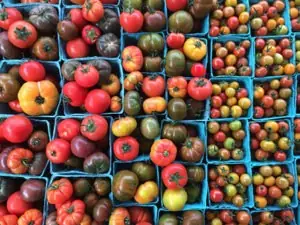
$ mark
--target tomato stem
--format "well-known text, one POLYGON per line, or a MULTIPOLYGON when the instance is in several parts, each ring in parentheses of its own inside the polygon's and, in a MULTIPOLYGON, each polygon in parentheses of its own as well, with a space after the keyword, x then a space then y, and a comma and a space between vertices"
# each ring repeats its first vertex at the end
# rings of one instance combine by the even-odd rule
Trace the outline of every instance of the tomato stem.
POLYGON ((97 126, 96 126, 94 121, 91 119, 89 119, 87 124, 83 125, 81 125, 85 127, 85 131, 90 132, 95 132, 95 131, 97 128, 97 126))
POLYGON ((122 149, 123 153, 125 153, 130 152, 131 148, 131 145, 127 143, 125 143, 122 145, 122 149))
POLYGON ((8 18, 8 14, 5 9, 1 12, 0 13, 0 20, 3 21, 7 19, 8 18))
POLYGON ((27 30, 27 28, 25 27, 21 27, 23 28, 16 28, 14 31, 15 35, 16 33, 17 39, 19 39, 25 41, 27 40, 28 36, 32 35, 31 34, 31 32, 27 30))
POLYGON ((45 100, 42 96, 37 96, 35 100, 36 103, 42 105, 40 104, 44 104, 45 100))

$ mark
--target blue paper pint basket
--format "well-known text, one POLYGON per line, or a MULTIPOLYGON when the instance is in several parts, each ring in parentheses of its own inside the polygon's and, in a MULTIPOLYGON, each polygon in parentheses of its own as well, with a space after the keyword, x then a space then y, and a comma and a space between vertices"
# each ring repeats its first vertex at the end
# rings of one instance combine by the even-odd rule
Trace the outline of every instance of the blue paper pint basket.
POLYGON ((182 217, 182 215, 184 211, 195 210, 200 211, 203 215, 204 220, 205 218, 205 210, 208 210, 204 208, 200 208, 196 207, 197 208, 191 208, 186 210, 184 209, 180 211, 176 212, 172 212, 162 208, 159 208, 157 218, 157 225, 159 220, 164 214, 173 214, 180 220, 182 217))
MULTIPOLYGON (((258 210, 251 210, 251 214, 253 222, 253 225, 256 224, 258 224, 259 221, 256 221, 254 220, 256 216, 259 216, 259 212, 260 213, 268 211, 265 209, 262 209, 258 210)), ((288 224, 291 225, 295 225, 300 224, 296 222, 296 219, 295 219, 290 223, 288 224)), ((269 210, 273 213, 283 210, 286 210, 284 209, 276 209, 272 210, 269 210)), ((293 209, 291 208, 286 208, 292 210, 293 212, 293 209)))
POLYGON ((294 99, 294 103, 295 111, 294 109, 295 114, 293 115, 297 115, 295 116, 300 117, 300 104, 298 107, 297 102, 297 95, 300 94, 299 92, 298 94, 298 90, 299 88, 300 91, 300 86, 299 87, 298 89, 298 86, 299 84, 300 85, 300 79, 300 74, 297 74, 295 78, 295 82, 294 83, 295 87, 293 91, 295 91, 294 95, 295 95, 294 99))
MULTIPOLYGON (((64 6, 77 5, 73 3, 69 0, 62 0, 62 5, 64 6)), ((118 6, 119 5, 121 0, 117 0, 116 4, 104 4, 104 7, 109 6, 118 6)))
POLYGON ((60 6, 61 2, 61 0, 58 0, 58 3, 55 4, 51 3, 47 3, 46 4, 47 0, 44 0, 46 1, 42 3, 38 1, 38 2, 25 3, 21 3, 21 0, 3 0, 3 2, 6 7, 10 7, 25 6, 36 6, 42 4, 56 6, 60 6))

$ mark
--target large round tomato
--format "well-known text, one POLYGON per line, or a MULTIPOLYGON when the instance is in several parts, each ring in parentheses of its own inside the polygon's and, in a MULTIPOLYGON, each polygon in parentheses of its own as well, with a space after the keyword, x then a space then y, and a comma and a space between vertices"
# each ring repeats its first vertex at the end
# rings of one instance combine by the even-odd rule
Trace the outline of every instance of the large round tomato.
POLYGON ((205 100, 211 96, 212 92, 212 84, 208 79, 204 78, 200 78, 196 77, 198 78, 193 78, 189 81, 188 86, 188 92, 189 96, 196 100, 201 101, 205 100))
POLYGON ((120 24, 125 31, 129 33, 135 33, 139 31, 142 27, 144 22, 144 17, 142 13, 138 10, 135 9, 128 12, 125 11, 121 13, 120 18, 120 24))
POLYGON ((177 149, 174 143, 171 141, 167 139, 159 139, 161 140, 156 140, 151 147, 150 157, 153 163, 159 166, 163 167, 168 165, 172 163, 176 158, 177 153, 177 149))
POLYGON ((66 52, 68 56, 68 57, 73 58, 80 58, 88 56, 90 49, 88 45, 86 43, 82 38, 77 38, 73 40, 67 42, 66 47, 66 52))
POLYGON ((128 137, 121 137, 115 140, 113 145, 113 149, 115 157, 119 159, 119 160, 126 161, 134 160, 138 155, 139 153, 139 145, 138 141, 134 138, 130 136, 126 136, 128 137))
POLYGON ((207 47, 206 45, 201 39, 192 37, 192 38, 187 39, 184 44, 183 49, 185 56, 194 61, 199 61, 203 59, 206 56, 207 52, 207 47))
POLYGON ((30 150, 22 148, 17 148, 9 152, 6 163, 11 172, 15 174, 23 174, 27 172, 31 162, 33 159, 33 154, 30 150))
POLYGON ((17 21, 10 25, 10 26, 8 30, 8 38, 11 43, 15 46, 22 49, 31 47, 33 44, 37 39, 37 32, 35 27, 31 24, 25 21, 21 20, 19 21, 17 21))
POLYGON ((161 172, 163 182, 165 186, 169 189, 173 189, 182 188, 186 185, 188 180, 188 176, 186 168, 181 164, 177 163, 173 163, 163 168, 162 173, 161 172))
POLYGON ((113 225, 130 224, 130 222, 131 222, 129 213, 127 209, 122 207, 115 208, 111 215, 109 219, 109 225, 113 225))
POLYGON ((72 8, 69 12, 67 17, 71 20, 71 22, 75 24, 78 28, 79 30, 83 30, 81 29, 88 23, 83 16, 82 12, 80 8, 72 8))
POLYGON ((21 65, 19 69, 19 73, 22 79, 26 81, 39 81, 44 80, 44 79, 46 75, 46 71, 44 67, 40 62, 34 61, 28 61, 22 64, 21 65))
POLYGON ((3 30, 8 30, 11 24, 17 21, 22 20, 23 20, 23 17, 19 10, 15 8, 2 8, 0 11, 0 28, 5 29, 3 30))
POLYGON ((22 215, 24 212, 32 208, 32 203, 29 203, 23 200, 22 196, 20 191, 18 191, 9 196, 8 200, 7 201, 7 207, 8 211, 10 214, 14 214, 18 216, 22 215))
POLYGON ((187 86, 188 84, 186 80, 183 76, 177 76, 175 77, 169 78, 167 82, 167 86, 169 94, 174 98, 183 98, 186 96, 187 92, 187 86))
POLYGON ((138 223, 143 222, 147 222, 152 223, 152 217, 151 213, 148 208, 133 206, 135 207, 131 207, 128 209, 130 216, 131 222, 135 224, 138 223))
POLYGON ((80 130, 82 135, 93 141, 99 141, 103 139, 106 135, 108 131, 108 124, 106 120, 103 116, 99 115, 92 115, 84 118, 81 123, 80 130))
POLYGON ((94 66, 87 64, 82 64, 75 70, 74 77, 76 82, 81 86, 85 88, 90 88, 97 84, 100 76, 98 71, 94 66))
POLYGON ((73 202, 69 201, 65 203, 58 209, 57 214, 57 223, 63 225, 77 225, 81 223, 85 214, 85 203, 81 200, 74 200, 73 202))
POLYGON ((149 97, 155 97, 162 96, 164 92, 165 88, 165 81, 163 77, 161 76, 149 76, 144 78, 142 86, 142 91, 149 97))
POLYGON ((34 225, 42 225, 43 221, 43 216, 42 212, 36 209, 28 209, 18 220, 18 225, 29 225, 27 224, 34 225))
POLYGON ((66 178, 62 178, 58 180, 56 180, 48 187, 47 192, 47 201, 51 204, 62 204, 69 200, 72 197, 73 193, 73 186, 71 182, 67 179, 66 178))
POLYGON ((163 195, 163 203, 166 208, 170 211, 180 211, 184 206, 187 200, 187 192, 182 188, 178 189, 173 189, 175 190, 169 189, 165 190, 164 194, 163 195))
POLYGON ((107 92, 100 89, 95 89, 91 91, 90 91, 87 96, 84 103, 85 108, 87 111, 87 112, 95 114, 100 114, 106 112, 109 108, 111 101, 109 94, 107 92))
POLYGON ((63 87, 62 92, 64 96, 64 101, 68 102, 71 106, 75 107, 79 107, 83 105, 85 100, 88 93, 88 91, 87 89, 80 86, 74 81, 73 81, 66 83, 63 87))
POLYGON ((142 68, 144 60, 142 52, 138 47, 134 46, 129 46, 125 48, 122 53, 122 63, 123 67, 126 72, 131 72, 138 71, 142 68))
POLYGON ((69 142, 63 139, 57 138, 48 143, 47 147, 46 148, 46 153, 47 157, 52 163, 56 163, 57 164, 66 162, 69 158, 71 154, 71 147, 69 142))
POLYGON ((94 22, 94 23, 99 21, 104 15, 104 9, 102 3, 99 1, 101 0, 85 0, 85 2, 82 7, 82 14, 84 18, 85 19, 90 22, 94 22))
POLYGON ((166 3, 168 10, 172 11, 170 12, 175 12, 181 10, 182 10, 187 6, 187 2, 189 1, 185 0, 166 0, 166 3))
POLYGON ((59 122, 57 127, 58 137, 63 139, 67 141, 71 141, 72 139, 78 135, 79 135, 81 127, 80 126, 80 122, 77 120, 69 118, 70 119, 65 119, 59 122))
POLYGON ((3 135, 6 140, 12 143, 21 143, 27 140, 33 131, 33 126, 31 122, 27 117, 20 115, 15 115, 6 119, 1 126, 1 127, 3 131, 3 135))

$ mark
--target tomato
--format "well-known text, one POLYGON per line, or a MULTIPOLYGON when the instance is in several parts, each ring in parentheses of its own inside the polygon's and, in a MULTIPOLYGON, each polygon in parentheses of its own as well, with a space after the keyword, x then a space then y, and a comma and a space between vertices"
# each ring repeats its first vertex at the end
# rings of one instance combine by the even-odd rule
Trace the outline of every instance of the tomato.
POLYGON ((134 46, 127 46, 122 52, 122 65, 125 71, 127 72, 131 72, 138 71, 142 68, 144 60, 142 52, 138 47, 134 46))
POLYGON ((20 216, 28 210, 32 208, 33 207, 32 203, 29 203, 23 200, 22 195, 20 191, 14 193, 9 196, 6 205, 7 203, 7 209, 10 214, 14 214, 18 216, 20 216))
POLYGON ((73 186, 71 182, 67 179, 66 178, 62 178, 58 180, 56 180, 48 187, 47 192, 47 201, 51 204, 62 204, 69 200, 72 197, 73 193, 73 186))
POLYGON ((155 200, 156 197, 157 199, 159 192, 158 185, 153 181, 146 181, 145 183, 140 185, 137 190, 134 197, 135 201, 139 203, 140 204, 146 204, 151 202, 155 200))
POLYGON ((134 72, 129 73, 127 76, 124 80, 124 86, 125 90, 129 91, 134 90, 136 90, 142 82, 144 78, 144 77, 142 73, 138 71, 134 71, 134 72))
POLYGON ((35 225, 42 225, 43 221, 43 216, 42 212, 36 209, 28 209, 18 220, 18 225, 26 225, 30 224, 35 225))
POLYGON ((161 140, 156 140, 151 147, 150 158, 154 164, 155 164, 162 167, 166 166, 170 164, 175 160, 177 152, 177 149, 174 143, 171 141, 167 139, 159 139, 161 140))
POLYGON ((71 154, 71 147, 69 142, 63 139, 57 138, 48 143, 47 147, 46 148, 46 154, 48 159, 53 163, 57 164, 66 162, 69 158, 71 154))
POLYGON ((248 212, 244 211, 238 211, 236 215, 236 219, 239 224, 250 224, 251 218, 251 217, 248 212))
POLYGON ((152 223, 153 220, 152 217, 150 210, 148 208, 144 207, 133 206, 128 209, 130 216, 131 222, 135 224, 141 223, 143 222, 147 222, 152 223))
POLYGON ((174 49, 179 49, 183 47, 185 40, 185 36, 181 33, 173 33, 169 34, 166 41, 167 41, 167 44, 169 48, 174 49))
POLYGON ((184 44, 183 49, 185 56, 194 61, 200 61, 206 56, 207 52, 207 47, 206 45, 201 39, 192 37, 186 40, 184 44))
POLYGON ((186 191, 182 188, 180 189, 173 189, 175 190, 170 189, 166 189, 163 194, 163 205, 170 211, 180 211, 184 206, 187 200, 187 196, 188 198, 186 191))
POLYGON ((175 77, 169 78, 167 82, 168 91, 171 96, 175 98, 183 98, 186 96, 187 92, 187 82, 185 78, 181 76, 177 76, 175 77))
POLYGON ((137 121, 132 117, 126 117, 118 119, 113 122, 111 130, 112 130, 112 134, 118 137, 123 137, 131 135, 132 132, 136 129, 137 125, 137 121))
POLYGON ((21 64, 21 65, 19 69, 19 73, 21 77, 24 81, 39 81, 44 80, 44 79, 46 75, 46 71, 44 67, 40 62, 34 61, 28 61, 26 62, 21 64))
POLYGON ((138 156, 139 152, 139 142, 134 138, 130 136, 126 136, 128 137, 121 137, 115 140, 113 146, 113 150, 115 157, 122 161, 128 161, 133 160, 138 156))
POLYGON ((107 92, 100 89, 95 89, 91 91, 90 91, 87 96, 84 103, 85 109, 90 113, 97 114, 101 114, 107 111, 109 108, 111 101, 109 94, 107 92))
POLYGON ((262 118, 264 115, 264 109, 262 107, 256 106, 254 108, 254 118, 262 118))
POLYGON ((57 214, 57 223, 63 225, 79 225, 82 220, 84 216, 85 212, 85 203, 81 200, 74 200, 73 202, 69 201, 65 203, 58 209, 57 214))
POLYGON ((21 143, 27 140, 33 131, 33 126, 31 122, 27 117, 20 115, 15 115, 6 119, 1 126, 4 138, 8 141, 12 143, 21 143))
POLYGON ((188 177, 186 168, 181 164, 177 163, 173 163, 169 165, 165 167, 164 167, 161 173, 162 179, 165 186, 169 189, 173 189, 182 188, 186 185, 188 181, 188 177))
POLYGON ((189 96, 196 100, 200 101, 205 100, 211 96, 212 92, 212 84, 208 79, 204 78, 193 78, 189 81, 188 86, 188 92, 189 96))
POLYGON ((223 192, 219 189, 215 188, 215 189, 210 190, 209 197, 210 195, 210 200, 215 203, 219 203, 223 201, 224 197, 224 196, 223 192))
POLYGON ((62 92, 64 96, 64 101, 68 103, 72 106, 75 107, 79 107, 83 105, 85 100, 88 93, 88 91, 87 89, 80 86, 74 81, 70 81, 72 82, 67 82, 63 87, 62 92))
POLYGON ((99 141, 101 140, 107 135, 108 131, 108 124, 105 118, 99 115, 92 115, 85 117, 82 121, 80 127, 81 134, 89 139, 93 141, 99 141))
POLYGON ((88 45, 92 45, 96 43, 97 39, 100 37, 101 33, 100 29, 98 27, 91 25, 85 25, 81 32, 81 35, 83 39, 88 45))
POLYGON ((142 91, 149 97, 155 97, 162 96, 165 90, 165 81, 163 77, 161 76, 148 76, 144 78, 142 86, 142 91))
POLYGON ((186 0, 166 0, 166 4, 169 11, 170 10, 172 12, 177 12, 175 11, 183 10, 187 5, 188 1, 186 0))
POLYGON ((120 16, 120 24, 125 31, 129 33, 135 33, 139 31, 142 27, 144 22, 144 18, 142 13, 141 12, 141 11, 134 9, 132 11, 132 8, 129 12, 123 11, 120 16))
POLYGON ((2 8, 0 11, 0 28, 5 29, 3 30, 8 30, 11 24, 12 24, 17 21, 22 20, 23 20, 23 17, 21 13, 18 9, 14 8, 2 8))
POLYGON ((127 209, 122 207, 115 208, 111 215, 109 219, 109 225, 115 225, 130 224, 130 217, 129 213, 127 209))
POLYGON ((4 204, 0 204, 0 217, 5 215, 9 214, 9 213, 5 205, 4 204))
POLYGON ((65 119, 59 122, 57 126, 58 137, 63 139, 67 141, 71 141, 72 139, 80 134, 80 128, 81 130, 80 123, 80 122, 74 119, 68 118, 69 119, 65 119))
POLYGON ((33 44, 37 39, 37 32, 35 27, 31 24, 25 21, 21 20, 19 20, 10 25, 9 29, 8 30, 8 38, 11 43, 15 46, 22 49, 28 48, 32 46, 33 44))
POLYGON ((280 215, 283 220, 288 223, 292 223, 292 221, 293 221, 295 217, 293 211, 291 210, 282 210, 281 212, 280 210, 280 215))
POLYGON ((1 216, 0 219, 0 224, 3 225, 14 225, 18 224, 18 217, 16 215, 12 214, 8 214, 8 215, 1 216))
POLYGON ((225 65, 223 59, 219 57, 215 57, 214 59, 213 57, 212 64, 212 68, 215 70, 219 70, 223 68, 224 68, 225 65))
POLYGON ((14 112, 22 113, 23 111, 20 105, 19 100, 16 100, 8 102, 8 104, 11 110, 16 111, 14 112))
POLYGON ((86 43, 82 38, 77 38, 67 42, 66 47, 66 52, 68 57, 71 58, 80 58, 87 57, 90 51, 90 49, 88 45, 86 43))
POLYGON ((192 76, 197 77, 204 77, 206 74, 206 69, 203 64, 199 63, 195 63, 192 65, 191 72, 192 76))
POLYGON ((232 223, 234 221, 233 214, 228 210, 222 210, 219 214, 219 218, 223 221, 221 222, 228 223, 232 223))
POLYGON ((268 194, 268 190, 266 186, 264 185, 258 185, 255 190, 255 193, 259 196, 266 196, 268 194))
POLYGON ((215 37, 219 35, 220 34, 220 30, 218 26, 212 26, 209 31, 209 35, 213 37, 215 37))
POLYGON ((112 112, 120 112, 122 108, 122 101, 120 97, 118 96, 114 96, 111 98, 111 102, 110 109, 112 112))
POLYGON ((79 30, 83 30, 81 29, 88 23, 83 16, 82 12, 80 8, 72 8, 69 12, 67 17, 71 20, 71 22, 75 24, 78 28, 79 30))
POLYGON ((104 9, 102 4, 100 0, 85 0, 85 1, 82 7, 82 15, 84 19, 90 22, 94 22, 94 23, 99 21, 104 15, 104 9))
POLYGON ((94 66, 87 64, 81 64, 75 71, 74 76, 76 83, 85 88, 89 88, 92 87, 98 83, 99 79, 100 76, 98 71, 94 66))

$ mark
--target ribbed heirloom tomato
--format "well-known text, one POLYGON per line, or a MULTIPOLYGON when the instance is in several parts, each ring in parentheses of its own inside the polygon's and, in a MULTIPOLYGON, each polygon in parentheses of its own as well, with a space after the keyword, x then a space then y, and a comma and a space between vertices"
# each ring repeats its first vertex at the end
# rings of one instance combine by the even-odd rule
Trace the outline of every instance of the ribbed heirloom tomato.
POLYGON ((135 224, 138 223, 143 222, 147 222, 152 223, 152 217, 151 213, 148 209, 148 208, 133 206, 135 207, 131 207, 128 209, 130 216, 131 222, 135 224))
POLYGON ((142 52, 138 47, 134 46, 129 46, 125 48, 122 53, 122 63, 123 67, 126 72, 131 72, 138 71, 142 68, 144 60, 142 52))
POLYGON ((90 88, 97 84, 100 76, 99 73, 95 67, 91 65, 85 64, 84 64, 76 68, 74 75, 75 81, 81 86, 85 88, 90 88))
POLYGON ((186 96, 187 92, 187 88, 188 84, 186 80, 183 76, 177 76, 168 79, 167 84, 168 91, 171 96, 175 98, 183 98, 186 96))
POLYGON ((85 19, 90 22, 96 22, 100 20, 104 15, 104 9, 102 4, 100 0, 85 0, 85 2, 82 7, 82 15, 84 18, 85 19))
POLYGON ((43 221, 43 215, 39 210, 35 209, 28 209, 18 220, 18 225, 29 225, 27 224, 36 225, 42 225, 43 221))
POLYGON ((80 224, 84 216, 85 212, 85 203, 81 200, 75 200, 73 201, 69 201, 65 203, 58 209, 57 214, 57 223, 61 225, 76 225, 80 224))
POLYGON ((170 164, 175 160, 177 153, 177 149, 174 143, 171 141, 167 139, 159 139, 161 140, 156 140, 153 144, 151 148, 150 157, 153 163, 157 165, 162 167, 166 166, 170 164))
POLYGON ((30 150, 22 148, 16 148, 9 153, 7 159, 7 166, 13 174, 23 174, 27 172, 31 162, 33 159, 33 154, 30 150))
POLYGON ((62 204, 69 200, 72 197, 73 193, 73 186, 71 182, 67 179, 66 178, 62 178, 60 179, 55 181, 51 184, 47 190, 47 199, 50 204, 62 204))
POLYGON ((147 76, 149 77, 145 77, 143 81, 142 88, 143 92, 149 97, 155 97, 160 96, 164 93, 165 87, 165 82, 163 77, 161 76, 147 76))

